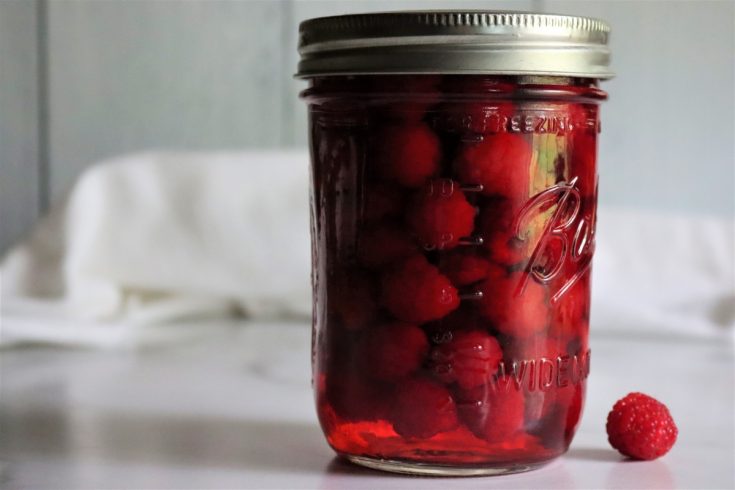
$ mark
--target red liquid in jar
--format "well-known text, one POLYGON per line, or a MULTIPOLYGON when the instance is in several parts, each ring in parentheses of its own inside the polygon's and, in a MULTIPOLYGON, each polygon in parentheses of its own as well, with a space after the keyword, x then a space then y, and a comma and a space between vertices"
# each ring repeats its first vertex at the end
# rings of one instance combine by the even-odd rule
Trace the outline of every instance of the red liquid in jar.
POLYGON ((314 311, 313 370, 319 419, 330 445, 340 454, 438 465, 498 467, 536 463, 552 459, 567 450, 581 415, 590 360, 588 341, 591 261, 594 245, 596 194, 596 139, 599 129, 596 100, 602 97, 596 87, 580 80, 557 85, 523 84, 509 76, 405 76, 324 77, 315 79, 305 94, 310 106, 313 193, 312 214, 314 311))

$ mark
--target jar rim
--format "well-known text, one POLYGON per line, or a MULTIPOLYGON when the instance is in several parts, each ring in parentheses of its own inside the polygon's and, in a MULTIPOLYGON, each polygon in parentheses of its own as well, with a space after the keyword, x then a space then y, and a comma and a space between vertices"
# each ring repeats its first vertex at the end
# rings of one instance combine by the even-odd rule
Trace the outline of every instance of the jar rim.
POLYGON ((300 23, 298 51, 301 57, 296 78, 332 75, 400 74, 477 74, 500 75, 542 75, 608 79, 614 76, 610 70, 609 27, 604 21, 587 17, 526 12, 466 10, 461 11, 431 10, 353 14, 310 19, 300 23))

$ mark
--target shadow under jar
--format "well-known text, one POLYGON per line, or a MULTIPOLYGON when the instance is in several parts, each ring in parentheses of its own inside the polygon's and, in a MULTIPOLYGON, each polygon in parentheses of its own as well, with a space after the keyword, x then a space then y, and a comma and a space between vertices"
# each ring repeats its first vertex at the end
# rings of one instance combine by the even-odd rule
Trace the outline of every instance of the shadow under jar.
POLYGON ((311 82, 302 95, 308 104, 312 166, 311 211, 314 309, 313 313, 312 364, 318 416, 329 444, 337 453, 358 464, 394 472, 441 475, 501 474, 532 469, 566 452, 581 416, 590 364, 588 340, 591 262, 594 250, 597 189, 596 148, 599 125, 598 104, 607 97, 597 84, 608 77, 607 25, 594 19, 538 14, 475 12, 407 12, 312 19, 301 24, 299 76, 311 82))

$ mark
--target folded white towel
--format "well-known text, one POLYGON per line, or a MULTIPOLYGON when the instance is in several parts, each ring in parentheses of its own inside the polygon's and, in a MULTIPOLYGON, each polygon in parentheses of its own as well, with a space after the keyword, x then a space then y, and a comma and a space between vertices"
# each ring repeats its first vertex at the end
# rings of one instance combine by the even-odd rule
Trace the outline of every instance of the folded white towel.
POLYGON ((151 153, 118 158, 92 167, 80 178, 68 200, 46 218, 27 241, 11 251, 2 263, 3 329, 0 341, 45 338, 39 330, 55 332, 49 338, 59 341, 57 322, 68 322, 65 337, 71 342, 86 342, 86 330, 72 327, 75 322, 137 326, 159 324, 182 318, 223 316, 239 310, 252 317, 310 316, 308 200, 308 158, 305 152, 247 152, 243 153, 151 153), (63 300, 64 308, 56 308, 52 324, 28 325, 27 314, 15 315, 18 310, 28 311, 29 297, 63 300))
MULTIPOLYGON (((26 242, 13 249, 0 265, 2 292, 0 343, 39 341, 106 346, 118 346, 178 337, 213 323, 210 319, 240 312, 253 318, 282 317, 309 318, 311 306, 309 279, 310 255, 308 228, 308 153, 294 152, 195 153, 155 153, 129 156, 97 164, 82 176, 67 201, 52 211, 26 242)), ((597 249, 594 263, 592 328, 599 331, 704 337, 716 337, 735 330, 735 238, 731 220, 604 208, 599 211, 597 249)))
POLYGON ((592 329, 613 331, 621 334, 674 335, 712 338, 735 333, 735 228, 732 221, 721 218, 691 215, 674 215, 652 211, 603 209, 599 211, 597 245, 593 274, 592 329))

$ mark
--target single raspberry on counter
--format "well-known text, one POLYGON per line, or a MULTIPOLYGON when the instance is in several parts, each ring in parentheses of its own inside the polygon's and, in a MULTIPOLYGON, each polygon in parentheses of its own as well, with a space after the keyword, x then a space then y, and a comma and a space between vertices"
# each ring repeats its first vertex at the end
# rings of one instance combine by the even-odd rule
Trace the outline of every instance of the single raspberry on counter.
POLYGON ((653 460, 667 453, 675 443, 678 435, 678 430, 669 411, 666 406, 655 399, 642 393, 633 392, 616 402, 607 419, 606 428, 610 444, 622 454, 634 459, 645 460, 653 460))
POLYGON ((424 257, 419 255, 405 260, 389 270, 385 271, 381 279, 382 303, 397 319, 408 322, 420 324, 440 319, 458 307, 460 302, 458 292, 446 276, 442 275, 435 266, 431 265, 424 257))
POLYGON ((380 267, 397 260, 406 258, 418 253, 419 248, 412 237, 408 233, 406 229, 397 223, 388 222, 367 228, 358 239, 358 249, 357 253, 359 261, 366 267, 380 267))
POLYGON ((378 379, 386 381, 394 381, 415 372, 421 365, 429 351, 429 343, 423 330, 416 325, 398 322, 381 325, 366 332, 366 336, 361 345, 361 360, 363 364, 363 369, 370 375, 378 379))
POLYGON ((460 388, 467 390, 489 382, 492 375, 496 372, 499 362, 503 357, 502 349, 497 339, 486 332, 481 330, 460 330, 451 333, 451 340, 434 347, 430 355, 431 369, 435 376, 443 382, 448 384, 456 382, 460 388))
POLYGON ((529 169, 532 157, 532 149, 526 140, 525 135, 513 133, 501 133, 485 136, 482 142, 465 144, 454 163, 459 179, 463 184, 482 184, 484 195, 501 195, 514 200, 525 200, 528 196, 530 183, 529 178, 529 169))
POLYGON ((394 402, 390 414, 390 418, 396 432, 403 437, 424 439, 456 428, 458 424, 457 409, 453 397, 447 389, 434 381, 422 378, 413 378, 405 381, 398 385, 395 391, 394 402))
POLYGON ((407 212, 406 221, 425 248, 442 250, 449 249, 457 246, 461 238, 469 236, 473 232, 475 213, 475 209, 467 200, 458 183, 448 179, 431 179, 415 196, 407 212))
POLYGON ((497 388, 489 383, 470 390, 460 390, 457 394, 457 405, 460 418, 475 435, 492 443, 499 443, 523 429, 524 419, 524 394, 511 385, 506 388, 497 388))
POLYGON ((417 188, 424 184, 427 180, 438 173, 441 154, 439 139, 426 124, 419 123, 408 125, 393 125, 385 127, 380 133, 374 143, 376 149, 375 164, 378 174, 383 178, 389 181, 393 181, 405 187, 417 188))
POLYGON ((368 223, 374 223, 382 220, 387 217, 393 217, 399 215, 403 209, 403 194, 399 188, 383 183, 375 183, 366 188, 365 193, 364 219, 368 223))
POLYGON ((487 260, 472 253, 467 251, 452 251, 442 257, 439 269, 444 274, 451 280, 454 285, 458 287, 470 285, 487 277, 490 269, 490 265, 487 260))
POLYGON ((489 276, 478 288, 483 294, 482 300, 478 302, 478 307, 481 312, 493 325, 500 332, 506 335, 524 338, 536 334, 548 326, 549 320, 549 309, 546 288, 537 282, 525 272, 514 272, 507 274, 504 269, 496 266, 491 269, 489 276), (525 287, 521 293, 520 288, 525 281, 525 287))

